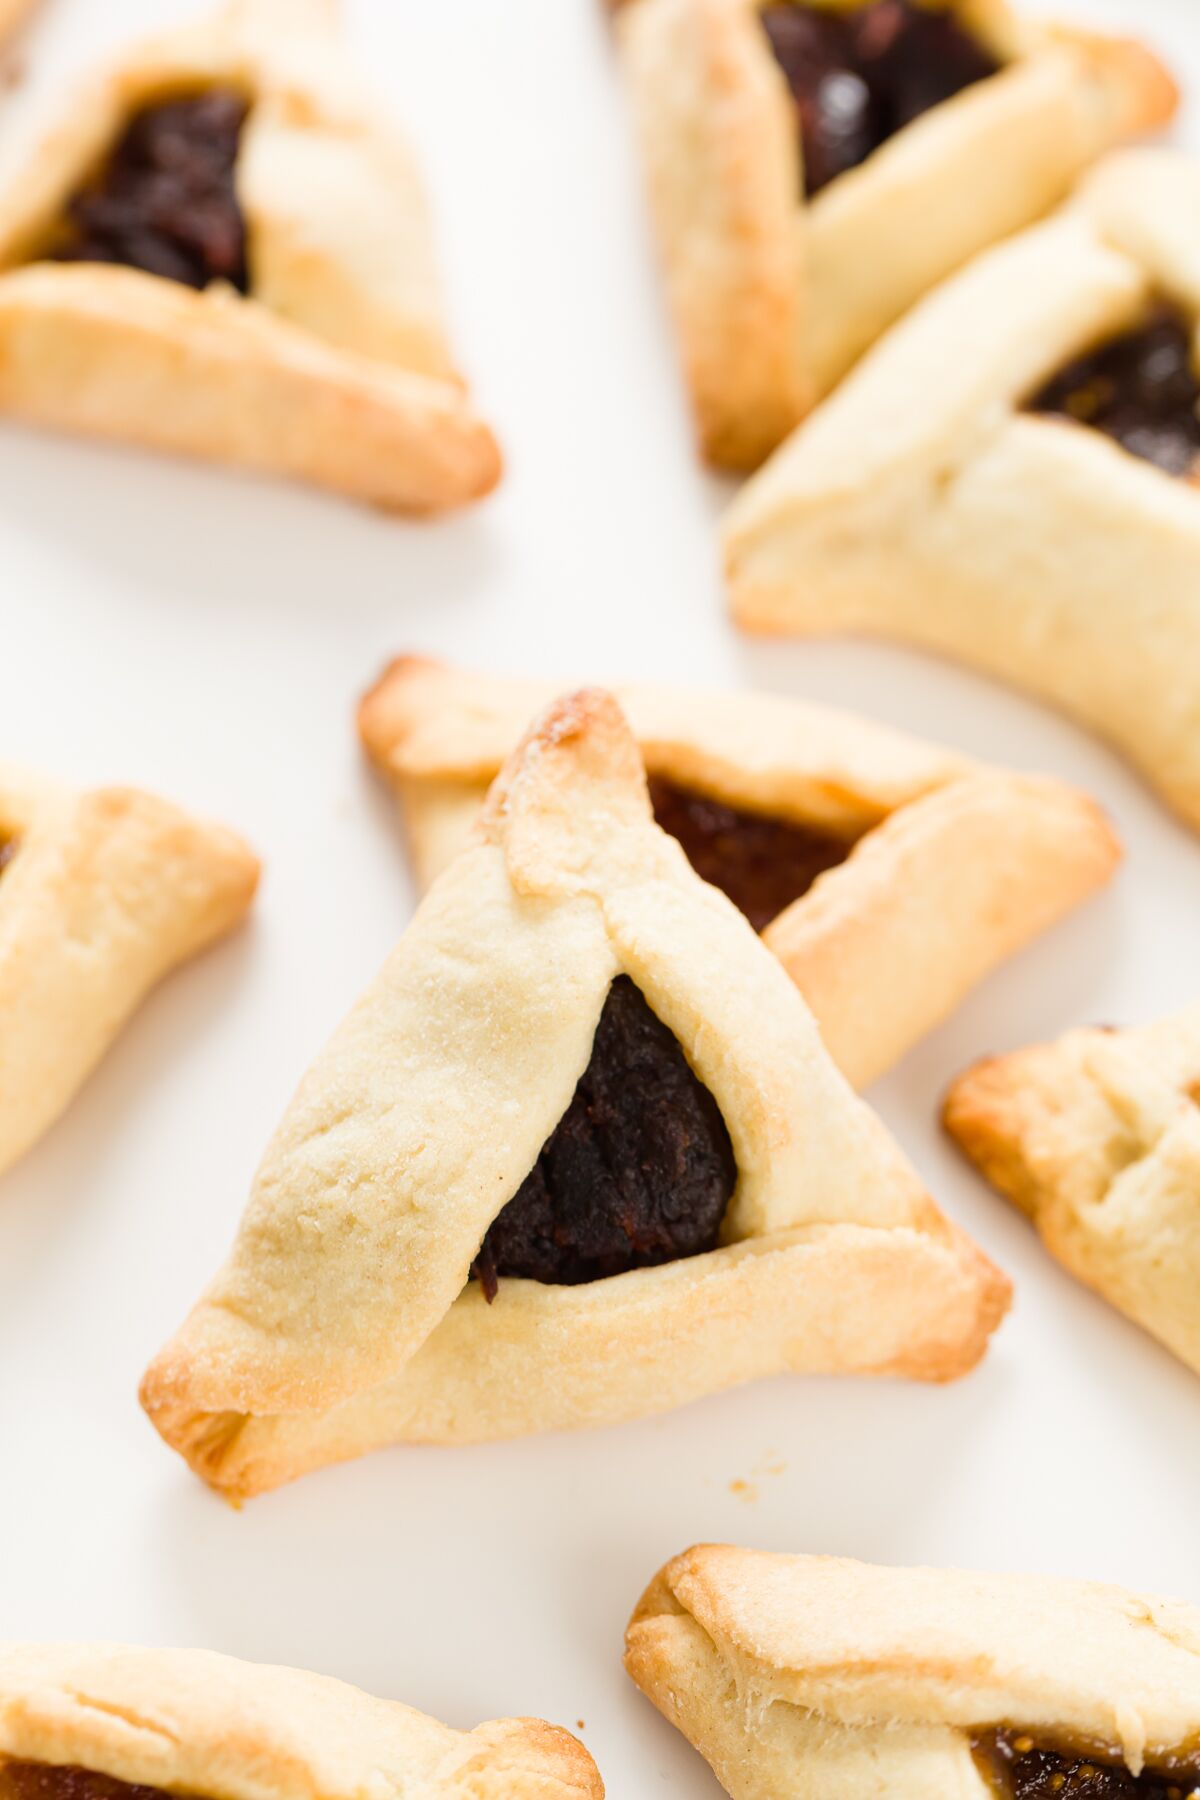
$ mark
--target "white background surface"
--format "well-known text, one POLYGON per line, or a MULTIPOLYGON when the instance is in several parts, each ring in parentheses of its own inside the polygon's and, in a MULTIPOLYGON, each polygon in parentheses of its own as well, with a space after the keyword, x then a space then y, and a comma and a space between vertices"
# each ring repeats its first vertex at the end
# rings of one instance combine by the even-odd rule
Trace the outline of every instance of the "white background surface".
MULTIPOLYGON (((1110 1578, 1200 1599, 1200 1384, 1136 1330, 1075 1285, 937 1136, 934 1109, 948 1079, 976 1057, 1085 1022, 1145 1019, 1196 996, 1200 849, 1103 748, 1030 702, 913 654, 862 645, 749 647, 723 621, 711 528, 726 490, 695 465, 619 88, 597 0, 359 0, 350 17, 363 53, 419 141, 435 199, 460 353, 506 446, 510 475, 494 501, 437 525, 404 525, 308 492, 0 427, 2 754, 86 784, 125 779, 239 825, 265 856, 267 878, 253 925, 155 995, 57 1129, 3 1184, 0 1212, 0 1634, 193 1644, 326 1670, 464 1725, 511 1711, 577 1724, 616 1796, 717 1793, 706 1768, 627 1683, 618 1666, 624 1618, 662 1559, 696 1539, 1110 1578), (497 670, 747 684, 843 702, 995 759, 1051 770, 1093 788, 1120 821, 1130 860, 1116 887, 989 984, 872 1095, 941 1201, 1017 1279, 1017 1308, 978 1375, 950 1389, 778 1379, 617 1431, 467 1450, 397 1451, 319 1475, 235 1514, 205 1492, 156 1438, 134 1402, 138 1374, 214 1269, 232 1234, 256 1160, 297 1078, 403 927, 412 900, 391 805, 361 768, 351 719, 357 695, 391 654, 416 648, 497 670)), ((135 27, 188 10, 170 0, 50 0, 27 42, 30 79, 0 104, 0 134, 14 131, 40 88, 135 27)), ((1200 21, 1194 0, 1093 3, 1084 16, 1137 24, 1200 82, 1200 21)))

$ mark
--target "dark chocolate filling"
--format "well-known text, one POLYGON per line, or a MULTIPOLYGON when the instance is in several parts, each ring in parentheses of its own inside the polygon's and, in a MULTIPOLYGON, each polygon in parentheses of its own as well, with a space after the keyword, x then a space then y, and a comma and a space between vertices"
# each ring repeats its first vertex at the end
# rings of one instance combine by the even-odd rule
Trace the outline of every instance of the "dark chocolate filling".
POLYGON ((971 1742, 977 1762, 1001 1800, 1186 1800, 1200 1789, 1200 1758, 1188 1755, 1145 1770, 1136 1776, 1110 1754, 1099 1756, 1084 1748, 1049 1747, 1025 1733, 1002 1729, 977 1735, 971 1742))
POLYGON ((235 193, 234 172, 241 131, 249 107, 241 93, 216 86, 199 94, 150 105, 134 114, 101 172, 69 199, 63 236, 52 252, 55 260, 123 264, 200 289, 220 279, 244 294, 248 289, 244 221, 235 193))
POLYGON ((1193 364, 1192 328, 1176 308, 1162 304, 1147 322, 1066 365, 1026 405, 1030 412, 1064 416, 1105 433, 1131 452, 1175 476, 1190 476, 1200 455, 1200 387, 1193 364))
POLYGON ((0 875, 2 875, 12 861, 18 849, 18 839, 14 836, 6 836, 0 833, 0 875))
POLYGON ((649 778, 651 800, 658 824, 680 842, 691 864, 704 880, 724 890, 759 932, 808 889, 822 872, 843 862, 853 848, 853 840, 793 822, 737 809, 659 777, 649 778))
POLYGON ((813 196, 837 176, 863 163, 875 150, 908 123, 974 83, 996 74, 1001 66, 996 57, 960 24, 948 5, 920 4, 913 0, 875 0, 848 11, 803 4, 803 0, 767 4, 761 15, 770 43, 792 93, 801 141, 806 194, 813 196))
POLYGON ((0 1800, 159 1800, 166 1790, 126 1782, 86 1768, 70 1765, 54 1765, 37 1762, 11 1761, 0 1763, 0 1800))
POLYGON ((523 1277, 550 1284, 575 1285, 713 1250, 738 1173, 728 1132, 713 1096, 692 1071, 679 1044, 626 975, 612 983, 596 1029, 591 1056, 567 1110, 542 1149, 534 1168, 489 1228, 471 1271, 491 1301, 501 1276, 523 1277))

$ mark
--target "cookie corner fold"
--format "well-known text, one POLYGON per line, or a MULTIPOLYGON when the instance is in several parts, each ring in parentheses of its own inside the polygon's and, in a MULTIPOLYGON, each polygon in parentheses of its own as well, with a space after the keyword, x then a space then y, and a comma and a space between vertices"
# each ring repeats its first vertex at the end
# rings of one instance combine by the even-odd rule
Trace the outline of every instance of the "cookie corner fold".
POLYGON ((1050 1148, 1063 1099, 1062 1085, 1054 1079, 1053 1055, 1047 1046, 982 1059, 954 1080, 944 1095, 940 1115, 943 1129, 988 1181, 1032 1219, 1037 1219, 1044 1198, 1045 1172, 1039 1165, 1050 1148))
POLYGON ((1106 112, 1104 143, 1116 143, 1166 127, 1177 114, 1182 98, 1181 86, 1166 63, 1146 44, 1131 36, 1107 34, 1072 25, 1050 29, 1051 37, 1078 52, 1099 87, 1106 112))
POLYGON ((605 1800, 605 1785, 595 1761, 580 1740, 564 1728, 530 1717, 490 1721, 475 1728, 471 1735, 487 1747, 456 1773, 454 1793, 463 1800, 537 1800, 605 1800))

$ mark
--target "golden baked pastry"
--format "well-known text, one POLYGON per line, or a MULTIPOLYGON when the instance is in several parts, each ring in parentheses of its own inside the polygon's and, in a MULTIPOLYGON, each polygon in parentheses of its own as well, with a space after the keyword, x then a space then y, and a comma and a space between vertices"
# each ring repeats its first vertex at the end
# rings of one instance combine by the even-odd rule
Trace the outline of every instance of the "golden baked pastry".
POLYGON ((1127 1031, 1075 1030, 1057 1042, 986 1060, 958 1079, 946 1098, 943 1120, 950 1134, 991 1183, 1030 1217, 1053 1256, 1200 1373, 1200 1006, 1170 1018, 1127 1031))
POLYGON ((296 1800, 299 1795, 344 1800, 386 1795, 406 1800, 603 1800, 604 1786, 590 1756, 574 1737, 537 1719, 500 1719, 460 1732, 395 1701, 376 1698, 337 1680, 295 1669, 254 1664, 200 1650, 144 1649, 112 1644, 0 1644, 0 1800, 159 1800, 184 1794, 195 1800, 296 1800))
POLYGON ((725 1546, 699 1546, 668 1562, 650 1585, 628 1627, 626 1666, 637 1685, 706 1758, 733 1800, 1045 1800, 1184 1800, 1200 1791, 1200 1616, 1194 1608, 1087 1582, 918 1568, 892 1569, 825 1557, 771 1554, 725 1546))
POLYGON ((617 32, 632 91, 671 302, 704 449, 714 463, 754 467, 914 301, 981 250, 1037 219, 1065 196, 1082 171, 1106 148, 1170 118, 1178 99, 1172 79, 1148 51, 1136 43, 1022 17, 1003 0, 640 0, 621 9, 617 32))
POLYGON ((0 198, 0 409, 34 422, 295 476, 384 507, 424 511, 463 503, 489 491, 499 476, 499 456, 451 364, 420 181, 405 143, 371 109, 339 40, 336 0, 232 0, 214 18, 146 42, 92 82, 0 198))
POLYGON ((15 34, 32 12, 40 0, 0 0, 0 46, 15 34))
MULTIPOLYGON (((1102 885, 1115 869, 1121 850, 1107 821, 1089 797, 1052 779, 985 767, 948 750, 833 709, 764 694, 712 694, 630 685, 616 691, 643 753, 657 821, 682 842, 696 870, 735 899, 802 990, 832 1055, 855 1086, 865 1086, 946 1016, 985 975, 1102 885)), ((550 683, 469 674, 419 657, 396 660, 362 702, 358 725, 366 748, 401 800, 420 880, 426 885, 462 849, 489 784, 529 720, 556 692, 550 683)))
POLYGON ((258 879, 258 859, 232 831, 197 821, 155 796, 122 789, 75 793, 4 764, 0 769, 0 1010, 6 1023, 0 1048, 0 1170, 8 1167, 37 1140, 62 1112, 139 1003, 162 976, 236 926, 250 905, 258 879))
POLYGON ((331 1462, 396 1442, 463 1442, 632 1419, 766 1374, 846 1370, 948 1380, 974 1365, 1009 1302, 1009 1283, 939 1212, 884 1127, 838 1074, 797 991, 730 900, 695 877, 679 845, 653 824, 638 747, 611 696, 585 692, 555 703, 530 730, 493 787, 469 847, 438 877, 390 959, 305 1077, 261 1165, 231 1258, 143 1381, 143 1403, 160 1432, 208 1482, 237 1499, 331 1462))
POLYGON ((751 630, 804 634, 857 630, 912 641, 965 660, 1059 705, 1122 749, 1191 825, 1200 825, 1200 490, 1194 480, 1200 446, 1197 323, 1200 319, 1200 165, 1173 152, 1139 151, 1115 156, 1089 177, 1076 201, 1049 221, 986 254, 925 301, 874 349, 846 383, 746 487, 728 514, 725 539, 734 617, 751 630))

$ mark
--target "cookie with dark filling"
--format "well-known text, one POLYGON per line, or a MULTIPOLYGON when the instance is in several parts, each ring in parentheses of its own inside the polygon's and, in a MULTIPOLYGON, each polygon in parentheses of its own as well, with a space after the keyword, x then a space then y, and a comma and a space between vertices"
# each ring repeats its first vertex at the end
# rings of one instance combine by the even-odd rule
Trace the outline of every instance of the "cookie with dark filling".
POLYGON ((246 1497, 320 1466, 394 1442, 470 1442, 637 1418, 766 1374, 862 1370, 949 1380, 977 1361, 1008 1303, 1007 1281, 943 1218, 890 1136, 837 1072, 800 994, 739 912, 703 882, 653 818, 636 738, 612 696, 587 690, 560 698, 536 718, 499 773, 466 844, 433 884, 387 963, 312 1066, 266 1152, 230 1260, 144 1378, 143 1401, 160 1433, 216 1488, 246 1497))
POLYGON ((1091 164, 1112 148, 1167 121, 1179 99, 1168 71, 1139 43, 1059 23, 1007 0, 641 0, 621 6, 616 24, 639 129, 669 295, 702 448, 712 462, 741 471, 754 468, 836 389, 861 357, 921 300, 986 250, 1043 217, 1070 194, 1091 164))
POLYGON ((1184 819, 1200 830, 1200 493, 1197 482, 1200 323, 1188 222, 1200 216, 1200 167, 1177 152, 1141 149, 1105 159, 1056 214, 988 251, 921 301, 734 500, 723 528, 732 617, 749 632, 806 637, 846 632, 895 639, 954 658, 1052 703, 1126 754, 1184 819))
MULTIPOLYGON (((1051 780, 972 765, 953 752, 841 711, 765 693, 711 693, 631 685, 618 692, 642 749, 655 821, 677 841, 695 872, 734 902, 786 968, 818 1019, 826 1045, 855 1085, 866 1085, 953 1008, 977 980, 1104 882, 1119 853, 1110 829, 1088 798, 1051 780)), ((401 802, 419 882, 427 885, 468 840, 487 788, 533 713, 553 696, 554 686, 452 668, 407 656, 388 669, 359 706, 363 745, 401 802)))
POLYGON ((328 1800, 361 1800, 366 1792, 449 1800, 487 1794, 520 1800, 603 1800, 604 1786, 589 1754, 570 1734, 536 1718, 490 1720, 473 1730, 456 1730, 416 1710, 306 1671, 254 1664, 203 1651, 137 1648, 114 1644, 6 1643, 0 1649, 0 1800, 293 1800, 302 1793, 328 1800))
POLYGON ((626 1667, 637 1685, 697 1749, 736 1800, 876 1800, 942 1800, 1193 1800, 1200 1778, 1200 1612, 1186 1605, 1082 1581, 923 1568, 876 1567, 831 1557, 774 1554, 702 1544, 671 1560, 652 1581, 627 1627, 626 1667))
POLYGON ((0 191, 0 413, 42 425, 295 478, 390 509, 427 512, 478 498, 500 477, 497 444, 471 405, 449 349, 425 197, 409 147, 376 105, 349 60, 337 6, 315 0, 225 0, 212 17, 176 28, 125 52, 64 105, 62 119, 0 191))

